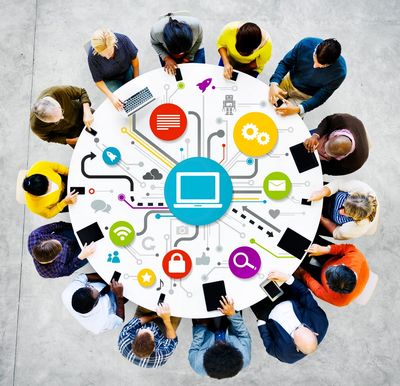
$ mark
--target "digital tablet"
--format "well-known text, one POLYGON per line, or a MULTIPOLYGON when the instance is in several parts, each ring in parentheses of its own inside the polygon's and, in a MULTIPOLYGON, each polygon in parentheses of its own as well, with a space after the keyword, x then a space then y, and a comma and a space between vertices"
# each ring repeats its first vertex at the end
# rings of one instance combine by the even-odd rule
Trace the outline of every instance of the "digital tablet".
POLYGON ((216 310, 221 307, 220 301, 222 296, 226 296, 226 291, 224 281, 218 281, 214 282, 208 283, 203 284, 203 289, 206 305, 207 311, 212 311, 216 310))
POLYGON ((94 222, 88 226, 76 232, 80 240, 82 245, 85 245, 85 242, 88 246, 91 242, 95 242, 105 237, 104 236, 97 222, 94 222))
POLYGON ((280 248, 286 251, 297 258, 302 259, 305 253, 305 250, 311 245, 311 241, 301 235, 295 231, 289 228, 288 227, 280 240, 277 245, 280 248))
POLYGON ((308 152, 303 143, 300 143, 291 147, 290 146, 290 151, 294 160, 299 173, 302 173, 318 166, 318 162, 314 152, 308 152))

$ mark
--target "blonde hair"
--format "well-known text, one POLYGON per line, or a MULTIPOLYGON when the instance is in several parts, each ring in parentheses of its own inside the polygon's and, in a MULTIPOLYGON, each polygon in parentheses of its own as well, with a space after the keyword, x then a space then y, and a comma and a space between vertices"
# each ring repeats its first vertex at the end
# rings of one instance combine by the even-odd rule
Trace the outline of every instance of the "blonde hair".
POLYGON ((91 44, 93 48, 93 54, 95 55, 103 51, 109 47, 112 46, 117 47, 117 41, 118 41, 116 36, 111 30, 106 28, 102 28, 95 31, 92 36, 91 40, 91 44))
POLYGON ((344 209, 346 214, 351 217, 355 221, 360 221, 367 218, 371 223, 374 219, 376 214, 377 206, 377 201, 374 196, 360 193, 354 193, 349 195, 343 204, 344 209))

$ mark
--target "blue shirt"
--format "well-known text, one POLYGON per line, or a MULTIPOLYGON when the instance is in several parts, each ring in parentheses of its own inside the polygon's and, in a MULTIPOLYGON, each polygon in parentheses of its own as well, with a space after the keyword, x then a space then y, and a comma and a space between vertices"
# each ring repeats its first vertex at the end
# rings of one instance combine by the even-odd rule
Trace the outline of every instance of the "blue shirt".
POLYGON ((114 58, 109 59, 105 58, 98 54, 94 55, 93 52, 93 47, 90 48, 88 56, 88 63, 94 82, 113 80, 118 80, 123 81, 125 75, 132 63, 132 61, 136 58, 138 50, 131 40, 123 34, 115 33, 117 40, 117 47, 115 47, 115 53, 114 58))
POLYGON ((270 79, 270 83, 276 83, 280 84, 285 75, 289 72, 291 80, 295 88, 304 93, 313 96, 310 99, 301 103, 305 112, 310 111, 324 103, 342 83, 346 76, 347 71, 345 59, 341 55, 336 62, 325 68, 313 68, 313 56, 315 48, 324 40, 310 37, 302 40, 294 46, 279 63, 274 73, 270 79))
POLYGON ((72 227, 70 223, 60 221, 42 226, 31 232, 28 238, 28 250, 33 257, 33 247, 46 240, 56 240, 60 242, 62 246, 62 250, 55 260, 51 263, 45 264, 41 264, 33 258, 33 261, 36 269, 40 276, 47 278, 54 278, 71 275, 75 271, 88 263, 87 259, 81 260, 77 257, 81 253, 81 249, 74 235, 72 227))
POLYGON ((133 363, 141 367, 152 368, 160 367, 165 364, 176 348, 178 342, 178 338, 170 339, 166 338, 155 322, 146 323, 142 325, 139 318, 133 318, 130 322, 125 325, 120 334, 118 342, 119 350, 123 356, 133 363), (138 358, 132 351, 132 343, 141 328, 148 328, 153 332, 155 345, 154 350, 150 356, 146 358, 138 358))
POLYGON ((354 221, 351 217, 341 215, 338 211, 342 208, 345 201, 349 195, 349 193, 340 191, 338 191, 335 195, 333 208, 332 209, 331 217, 332 221, 338 225, 342 225, 349 222, 354 221))
MULTIPOLYGON (((209 330, 203 325, 195 325, 193 328, 193 340, 189 352, 189 363, 193 370, 200 375, 207 375, 203 365, 205 352, 215 343, 215 334, 209 330)), ((249 365, 251 357, 251 338, 249 333, 240 314, 236 311, 235 315, 228 317, 230 323, 225 338, 226 343, 230 344, 241 352, 243 356, 243 369, 249 365)))

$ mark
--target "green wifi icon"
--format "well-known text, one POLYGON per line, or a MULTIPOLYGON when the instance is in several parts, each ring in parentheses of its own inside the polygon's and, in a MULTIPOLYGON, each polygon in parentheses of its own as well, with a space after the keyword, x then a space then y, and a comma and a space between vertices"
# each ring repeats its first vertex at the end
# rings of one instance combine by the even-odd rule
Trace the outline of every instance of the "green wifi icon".
POLYGON ((116 221, 111 227, 109 231, 109 236, 114 245, 119 246, 126 246, 132 243, 135 236, 135 232, 133 226, 129 222, 123 221, 116 221))

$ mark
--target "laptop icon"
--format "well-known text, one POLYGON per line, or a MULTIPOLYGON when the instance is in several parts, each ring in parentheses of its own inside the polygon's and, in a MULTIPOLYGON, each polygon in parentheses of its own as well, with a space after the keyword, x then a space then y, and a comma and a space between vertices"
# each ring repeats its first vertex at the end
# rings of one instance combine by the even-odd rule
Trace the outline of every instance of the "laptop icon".
POLYGON ((176 203, 172 204, 176 208, 221 208, 222 206, 220 199, 220 172, 176 172, 176 203))

